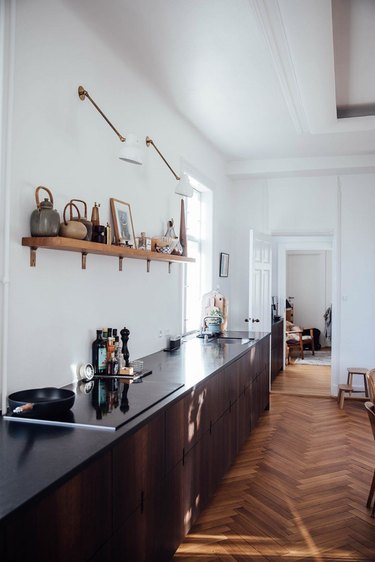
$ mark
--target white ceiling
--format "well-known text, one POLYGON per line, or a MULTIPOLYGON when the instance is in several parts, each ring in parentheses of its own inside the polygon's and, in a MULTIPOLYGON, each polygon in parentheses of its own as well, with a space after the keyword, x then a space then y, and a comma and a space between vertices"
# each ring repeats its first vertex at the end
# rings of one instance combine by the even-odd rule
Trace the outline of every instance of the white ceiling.
MULTIPOLYGON (((284 161, 304 158, 313 169, 318 160, 354 155, 375 169, 375 116, 337 120, 336 112, 336 94, 332 8, 330 0, 140 0, 62 0, 105 39, 109 46, 148 77, 171 105, 201 132, 222 154, 229 163, 228 170, 234 175, 253 174, 254 162, 260 163, 284 161)), ((336 73, 340 91, 338 98, 339 103, 375 102, 374 38, 370 52, 365 40, 375 36, 372 32, 375 18, 375 2, 371 0, 339 0, 343 7, 342 11, 335 5, 335 36, 336 62, 336 73), (359 85, 358 60, 366 71, 365 78, 359 85), (350 17, 355 5, 361 6, 358 17, 350 17), (366 30, 361 29, 365 21, 366 30)))

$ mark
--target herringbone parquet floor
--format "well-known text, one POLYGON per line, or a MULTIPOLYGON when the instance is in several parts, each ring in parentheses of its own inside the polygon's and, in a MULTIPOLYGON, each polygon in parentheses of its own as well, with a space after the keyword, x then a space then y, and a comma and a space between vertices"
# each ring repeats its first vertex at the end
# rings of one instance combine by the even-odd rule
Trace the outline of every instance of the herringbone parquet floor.
POLYGON ((265 413, 245 444, 236 461, 227 474, 208 508, 204 511, 175 555, 174 562, 190 562, 311 561, 375 561, 375 521, 365 506, 375 463, 375 445, 363 403, 346 401, 344 410, 339 410, 334 399, 271 394, 271 411, 265 413))

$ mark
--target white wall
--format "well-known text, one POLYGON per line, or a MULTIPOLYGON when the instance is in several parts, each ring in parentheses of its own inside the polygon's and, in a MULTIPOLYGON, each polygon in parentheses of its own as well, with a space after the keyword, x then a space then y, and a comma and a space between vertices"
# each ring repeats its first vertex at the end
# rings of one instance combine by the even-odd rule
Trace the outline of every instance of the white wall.
MULTIPOLYGON (((234 243, 232 251, 235 257, 235 264, 232 270, 231 293, 231 300, 233 304, 230 317, 233 329, 244 329, 245 325, 243 319, 247 316, 248 304, 248 256, 249 232, 251 228, 267 234, 316 235, 333 233, 336 227, 337 217, 337 179, 333 177, 294 177, 251 180, 239 180, 234 182, 232 202, 234 206, 233 219, 233 233, 231 237, 234 243)), ((272 294, 277 296, 277 245, 273 244, 273 271, 272 294)), ((279 313, 284 313, 280 306, 279 313)))
POLYGON ((269 229, 272 234, 282 233, 287 234, 309 234, 332 233, 336 225, 337 197, 337 180, 335 176, 324 176, 322 177, 301 177, 269 179, 268 184, 269 216, 269 229))
POLYGON ((249 239, 250 229, 254 229, 264 233, 268 232, 268 213, 267 182, 263 179, 253 181, 236 181, 233 187, 230 210, 227 214, 227 220, 230 225, 230 231, 229 238, 231 245, 230 270, 230 277, 231 281, 230 288, 229 325, 231 330, 247 330, 249 325, 244 322, 249 312, 249 239))
POLYGON ((374 297, 375 289, 375 224, 374 220, 375 200, 375 174, 362 175, 341 176, 341 318, 340 333, 341 341, 340 368, 344 378, 347 366, 358 366, 370 368, 375 368, 375 351, 373 331, 375 312, 375 301, 374 297))
MULTIPOLYGON (((239 195, 236 200, 239 218, 246 216, 246 204, 251 208, 251 216, 247 222, 236 221, 234 238, 238 240, 247 234, 248 228, 256 224, 255 216, 263 216, 263 202, 267 201, 269 215, 265 230, 274 234, 286 234, 299 237, 303 241, 305 235, 333 235, 333 263, 335 268, 332 272, 334 329, 333 334, 333 349, 334 357, 332 377, 332 392, 336 391, 338 384, 346 380, 347 368, 351 366, 375 367, 375 348, 372 343, 373 321, 375 314, 374 283, 375 273, 375 223, 373 218, 375 206, 375 174, 365 174, 302 178, 270 179, 264 180, 262 197, 248 180, 247 185, 248 193, 245 197, 242 192, 246 187, 246 182, 241 181, 239 195)), ((247 298, 247 284, 244 279, 243 266, 238 264, 234 276, 241 276, 241 283, 236 279, 236 286, 235 296, 244 302, 247 298)))
MULTIPOLYGON (((159 328, 179 333, 181 324, 181 267, 174 263, 170 276, 165 264, 152 262, 149 275, 144 261, 124 260, 124 272, 119 273, 117 259, 88 255, 86 271, 81 270, 79 254, 38 250, 36 268, 29 268, 29 249, 21 247, 21 237, 29 235, 29 216, 35 207, 34 192, 37 185, 47 185, 53 192, 56 207, 60 212, 71 197, 87 200, 90 212, 95 200, 101 203, 100 214, 102 224, 109 220, 109 198, 113 197, 131 203, 135 232, 145 231, 150 235, 164 233, 167 220, 174 216, 178 232, 179 214, 179 197, 174 194, 175 180, 154 150, 145 148, 145 165, 138 167, 118 161, 117 154, 121 146, 115 135, 88 101, 80 101, 77 94, 78 85, 83 85, 122 133, 135 132, 143 139, 150 135, 178 172, 182 158, 209 180, 214 192, 213 257, 218 260, 219 252, 227 249, 231 226, 228 220, 229 191, 221 157, 193 128, 171 109, 146 78, 135 71, 136 64, 127 65, 106 46, 100 35, 85 25, 62 0, 36 0, 18 3, 16 37, 12 161, 10 312, 9 341, 8 390, 50 384, 58 386, 72 381, 75 364, 91 360, 90 348, 96 327, 109 326, 121 328, 125 325, 131 330, 129 346, 133 359, 160 349, 166 344, 158 338, 159 328)), ((218 269, 214 263, 213 286, 218 283, 218 269)))
POLYGON ((294 314, 294 323, 305 328, 316 328, 320 330, 320 342, 321 346, 330 345, 330 341, 326 341, 325 334, 325 325, 324 314, 327 308, 332 302, 332 277, 331 272, 332 256, 332 252, 326 251, 321 252, 297 253, 287 252, 287 269, 286 288, 287 296, 293 296, 294 314))

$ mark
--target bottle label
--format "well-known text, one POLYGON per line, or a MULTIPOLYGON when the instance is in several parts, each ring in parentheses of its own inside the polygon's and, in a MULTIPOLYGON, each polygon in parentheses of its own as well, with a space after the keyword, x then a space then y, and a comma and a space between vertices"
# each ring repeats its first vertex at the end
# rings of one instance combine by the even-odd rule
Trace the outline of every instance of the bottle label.
POLYGON ((106 355, 107 355, 105 347, 103 347, 98 349, 98 371, 101 372, 105 372, 106 368, 106 355))

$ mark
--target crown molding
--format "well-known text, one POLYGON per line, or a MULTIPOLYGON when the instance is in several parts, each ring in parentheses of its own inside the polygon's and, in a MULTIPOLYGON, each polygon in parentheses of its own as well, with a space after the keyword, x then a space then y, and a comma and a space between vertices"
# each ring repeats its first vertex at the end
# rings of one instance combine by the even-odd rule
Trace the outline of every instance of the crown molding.
POLYGON ((251 8, 255 15, 260 30, 264 36, 274 67, 280 86, 282 94, 294 126, 297 133, 301 134, 309 132, 308 124, 298 84, 296 70, 293 61, 285 27, 278 0, 248 0, 251 8))
POLYGON ((269 159, 257 160, 245 160, 228 162, 226 168, 226 174, 234 179, 274 177, 310 176, 337 175, 363 173, 375 173, 375 155, 370 154, 366 155, 358 155, 296 158, 269 159))

